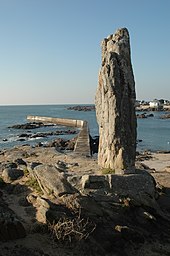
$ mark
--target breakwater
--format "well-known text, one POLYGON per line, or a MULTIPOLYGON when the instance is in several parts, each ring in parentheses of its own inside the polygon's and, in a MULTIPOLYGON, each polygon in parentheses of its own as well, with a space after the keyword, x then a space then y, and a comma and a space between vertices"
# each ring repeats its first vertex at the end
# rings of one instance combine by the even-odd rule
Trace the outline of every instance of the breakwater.
POLYGON ((32 121, 39 121, 43 122, 54 123, 60 125, 72 127, 82 128, 84 123, 84 121, 82 120, 71 119, 59 118, 49 117, 39 116, 35 116, 29 115, 28 117, 27 115, 27 120, 32 121))
POLYGON ((83 156, 89 156, 91 155, 90 140, 89 131, 88 122, 84 120, 69 119, 61 118, 48 117, 40 116, 33 116, 29 115, 28 117, 27 115, 27 120, 32 121, 39 121, 43 122, 54 123, 60 125, 71 127, 81 128, 79 133, 77 139, 74 150, 74 152, 83 156))

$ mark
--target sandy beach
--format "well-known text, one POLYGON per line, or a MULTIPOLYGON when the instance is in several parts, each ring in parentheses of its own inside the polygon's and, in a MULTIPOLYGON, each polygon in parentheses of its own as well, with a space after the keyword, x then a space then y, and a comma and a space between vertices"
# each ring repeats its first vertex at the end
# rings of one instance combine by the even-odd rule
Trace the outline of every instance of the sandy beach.
POLYGON ((149 159, 144 159, 141 163, 149 167, 150 171, 150 172, 155 179, 158 183, 165 187, 170 188, 170 153, 150 153, 149 156, 150 156, 149 159))
POLYGON ((166 168, 166 171, 168 171, 168 166, 169 168, 169 172, 170 170, 170 153, 151 153, 151 159, 145 160, 142 162, 147 165, 152 169, 153 168, 154 168, 156 172, 164 172, 166 168))

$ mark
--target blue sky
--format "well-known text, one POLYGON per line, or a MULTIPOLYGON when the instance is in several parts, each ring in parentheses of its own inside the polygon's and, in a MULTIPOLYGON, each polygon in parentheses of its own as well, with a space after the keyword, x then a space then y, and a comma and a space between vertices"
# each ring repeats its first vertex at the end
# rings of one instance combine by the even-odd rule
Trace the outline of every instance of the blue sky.
POLYGON ((0 0, 0 105, 5 104, 46 104, 83 103, 94 103, 94 99, 98 81, 98 74, 101 62, 101 53, 100 44, 102 39, 115 32, 117 28, 123 27, 127 27, 130 32, 132 61, 136 84, 136 88, 137 98, 147 100, 155 98, 159 98, 170 99, 170 18, 169 14, 170 8, 170 0, 66 0, 0 0))

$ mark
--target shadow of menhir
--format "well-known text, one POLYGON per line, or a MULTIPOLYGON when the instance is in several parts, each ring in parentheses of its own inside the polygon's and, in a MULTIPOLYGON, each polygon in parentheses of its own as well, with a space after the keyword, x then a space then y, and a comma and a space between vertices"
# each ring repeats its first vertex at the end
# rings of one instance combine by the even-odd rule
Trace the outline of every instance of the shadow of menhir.
MULTIPOLYGON (((22 194, 23 193, 23 189, 21 185, 17 185, 5 184, 0 192, 0 237, 0 241, 8 241, 26 237, 26 232, 25 228, 20 219, 17 215, 12 209, 8 207, 8 204, 4 201, 3 196, 3 190, 10 194, 14 193, 19 194, 19 192, 20 190, 22 194)), ((25 187, 24 190, 26 189, 25 187)))
POLYGON ((90 139, 90 148, 91 156, 96 153, 98 153, 99 141, 99 136, 91 137, 93 136, 89 135, 90 139))

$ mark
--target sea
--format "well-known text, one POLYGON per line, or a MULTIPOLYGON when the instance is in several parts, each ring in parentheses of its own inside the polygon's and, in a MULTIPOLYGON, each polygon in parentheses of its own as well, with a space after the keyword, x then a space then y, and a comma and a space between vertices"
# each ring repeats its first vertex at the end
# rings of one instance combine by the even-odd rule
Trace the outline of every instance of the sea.
MULTIPOLYGON (((42 132, 46 132, 58 130, 65 130, 69 127, 54 126, 37 128, 37 129, 26 131, 19 129, 9 128, 16 124, 23 124, 28 122, 27 117, 28 115, 45 116, 49 117, 66 118, 85 120, 87 120, 89 125, 91 137, 99 136, 99 132, 98 125, 96 119, 96 115, 95 111, 82 111, 68 110, 68 107, 75 105, 19 105, 14 105, 12 106, 0 106, 0 150, 10 148, 14 146, 28 144, 34 146, 39 142, 45 143, 58 137, 61 137, 67 139, 71 139, 74 135, 59 135, 51 136, 43 138, 38 137, 33 139, 29 139, 24 141, 20 141, 19 137, 22 133, 31 132, 29 133, 42 132)), ((155 116, 137 120, 137 140, 138 138, 137 149, 139 151, 145 151, 145 150, 154 152, 159 151, 170 151, 170 119, 160 119, 160 116, 166 112, 160 112, 153 111, 155 112, 147 112, 147 114, 153 113, 153 115, 155 116)), ((68 128, 70 129, 74 130, 74 128, 68 128)))

